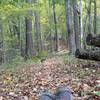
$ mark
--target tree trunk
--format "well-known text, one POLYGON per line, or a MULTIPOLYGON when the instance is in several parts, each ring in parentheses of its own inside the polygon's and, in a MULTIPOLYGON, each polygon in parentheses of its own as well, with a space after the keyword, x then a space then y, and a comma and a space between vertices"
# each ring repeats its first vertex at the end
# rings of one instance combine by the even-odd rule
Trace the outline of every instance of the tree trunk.
POLYGON ((53 48, 53 43, 54 41, 52 39, 52 28, 51 30, 52 26, 51 28, 52 24, 52 20, 51 13, 50 4, 50 0, 48 0, 47 3, 46 7, 47 11, 48 21, 49 25, 47 30, 48 32, 47 36, 48 35, 49 48, 48 49, 52 54, 53 48))
POLYGON ((87 39, 86 37, 86 41, 87 45, 91 45, 96 47, 100 47, 100 35, 95 35, 93 36, 92 34, 88 34, 87 39))
MULTIPOLYGON (((34 25, 35 35, 35 46, 37 53, 38 54, 42 52, 42 39, 41 35, 40 22, 40 14, 38 10, 35 10, 34 13, 35 21, 34 25)), ((38 0, 34 0, 34 3, 38 4, 38 0)))
POLYGON ((65 4, 66 18, 66 23, 68 35, 68 41, 69 49, 70 53, 74 54, 76 49, 75 38, 75 34, 74 36, 72 27, 71 18, 71 13, 70 0, 65 0, 65 4))
POLYGON ((80 28, 80 38, 81 44, 81 48, 84 48, 84 43, 85 39, 84 35, 85 36, 83 32, 83 27, 82 14, 82 0, 80 0, 80 26, 79 24, 80 28))
POLYGON ((79 30, 78 17, 78 8, 77 1, 75 0, 74 3, 73 9, 74 13, 74 26, 75 38, 76 48, 80 48, 80 39, 79 30))
MULTIPOLYGON (((28 16, 25 20, 26 24, 26 47, 25 52, 26 56, 25 54, 25 58, 27 61, 27 58, 32 58, 32 57, 34 54, 33 49, 33 45, 32 32, 32 19, 29 17, 32 17, 32 10, 30 6, 30 9, 28 10, 29 18, 28 16)), ((32 1, 33 0, 27 0, 27 3, 31 4, 30 5, 31 7, 32 1)))
POLYGON ((77 49, 75 53, 75 57, 77 58, 91 60, 100 61, 100 50, 87 50, 89 49, 85 50, 81 50, 77 49))
POLYGON ((92 31, 92 10, 91 12, 92 8, 91 10, 92 2, 92 0, 90 0, 89 13, 89 34, 93 34, 92 31))
POLYGON ((13 33, 16 37, 17 35, 17 37, 20 42, 20 29, 19 22, 20 24, 19 20, 20 21, 18 17, 18 23, 14 22, 12 22, 13 24, 13 33), (17 24, 18 24, 18 25, 17 26, 17 24))
POLYGON ((57 51, 58 51, 58 35, 57 28, 57 24, 56 11, 56 5, 55 7, 56 3, 55 0, 52 0, 53 7, 53 11, 54 21, 55 29, 54 42, 55 42, 54 45, 55 43, 54 50, 57 51))
POLYGON ((97 8, 96 4, 96 0, 94 0, 94 34, 97 34, 97 11, 96 6, 97 8))
POLYGON ((39 54, 42 50, 42 42, 41 37, 40 24, 40 17, 39 12, 35 12, 34 14, 35 18, 35 41, 36 49, 38 52, 39 54))
POLYGON ((2 24, 0 24, 0 66, 3 62, 4 64, 4 55, 3 55, 5 51, 3 51, 3 42, 4 42, 2 30, 3 26, 2 28, 2 24))
MULTIPOLYGON (((87 14, 85 18, 84 19, 83 32, 83 38, 84 36, 83 44, 85 50, 86 47, 86 37, 87 33, 86 35, 87 32, 86 31, 88 18, 88 8, 87 10, 87 14)), ((85 7, 86 9, 86 6, 85 7)))

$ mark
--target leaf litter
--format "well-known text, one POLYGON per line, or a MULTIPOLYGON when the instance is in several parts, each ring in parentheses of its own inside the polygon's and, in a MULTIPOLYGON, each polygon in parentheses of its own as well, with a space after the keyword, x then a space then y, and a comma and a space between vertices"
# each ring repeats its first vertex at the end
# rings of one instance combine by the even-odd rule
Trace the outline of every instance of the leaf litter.
POLYGON ((60 86, 68 86, 68 85, 73 88, 72 89, 74 100, 100 100, 100 66, 97 61, 96 63, 95 61, 96 65, 94 63, 90 62, 86 62, 82 61, 81 63, 73 64, 68 64, 63 62, 65 62, 63 57, 61 56, 55 56, 57 57, 52 57, 47 59, 40 64, 32 64, 34 65, 18 68, 16 72, 11 72, 9 71, 0 73, 0 100, 38 100, 38 96, 44 91, 49 91, 53 93, 57 92, 56 91, 56 88, 60 86))

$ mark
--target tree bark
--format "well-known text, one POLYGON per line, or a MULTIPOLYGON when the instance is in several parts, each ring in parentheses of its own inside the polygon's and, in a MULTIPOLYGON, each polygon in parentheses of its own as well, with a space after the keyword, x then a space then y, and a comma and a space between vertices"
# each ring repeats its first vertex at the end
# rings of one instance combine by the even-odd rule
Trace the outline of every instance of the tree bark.
POLYGON ((77 12, 78 8, 77 1, 75 0, 74 3, 73 9, 74 13, 74 28, 75 38, 76 48, 80 48, 80 39, 79 30, 78 17, 78 10, 77 12))
POLYGON ((56 51, 58 51, 58 35, 57 28, 57 24, 56 11, 56 4, 55 0, 52 0, 53 8, 53 13, 54 19, 55 31, 54 40, 55 44, 54 49, 56 51))
POLYGON ((75 38, 75 34, 74 36, 72 26, 71 17, 71 13, 70 0, 65 0, 65 4, 66 18, 66 23, 68 35, 68 41, 69 49, 70 53, 74 54, 76 49, 75 38))
MULTIPOLYGON (((32 10, 30 6, 30 9, 28 10, 29 18, 28 17, 25 19, 26 25, 26 42, 25 55, 25 60, 27 60, 27 58, 32 58, 32 57, 35 53, 33 51, 33 45, 32 32, 32 17, 31 19, 32 15, 32 10)), ((27 0, 27 4, 28 2, 30 4, 31 7, 32 2, 32 0, 27 0)))
POLYGON ((80 0, 80 26, 79 24, 80 28, 80 43, 81 41, 80 45, 81 43, 81 48, 84 48, 84 38, 83 27, 83 23, 82 19, 83 21, 82 16, 82 0, 80 0))
POLYGON ((97 34, 97 11, 96 6, 97 8, 96 1, 97 0, 94 0, 94 34, 97 34))
POLYGON ((18 37, 19 42, 20 40, 20 29, 19 22, 20 24, 19 20, 20 21, 18 17, 18 22, 17 23, 13 21, 12 20, 13 26, 13 34, 18 37), (18 25, 17 26, 17 24, 18 24, 18 25))
POLYGON ((35 29, 35 43, 37 52, 40 53, 42 50, 42 42, 41 37, 40 24, 40 17, 39 12, 34 11, 36 12, 34 13, 35 21, 35 25, 34 23, 35 29))
MULTIPOLYGON (((52 19, 50 5, 50 0, 48 0, 47 3, 46 7, 47 11, 46 9, 47 13, 47 14, 49 26, 48 25, 46 32, 47 30, 47 34, 44 34, 49 38, 46 38, 49 43, 48 50, 51 54, 52 53, 54 48, 53 49, 53 44, 54 42, 52 38, 52 27, 51 29, 52 23, 52 19)), ((44 38, 45 38, 45 37, 44 36, 44 38)))
POLYGON ((75 57, 77 58, 90 60, 99 61, 100 61, 100 50, 87 50, 89 49, 85 50, 81 50, 77 49, 75 53, 75 57))
POLYGON ((90 0, 89 13, 89 34, 92 34, 92 10, 91 12, 92 8, 91 10, 92 3, 92 0, 90 0))
POLYGON ((86 31, 88 18, 88 11, 89 7, 87 8, 85 3, 85 9, 87 9, 87 13, 84 19, 83 30, 84 41, 83 39, 84 50, 86 47, 86 39, 87 33, 86 35, 87 32, 86 31))
POLYGON ((87 38, 86 36, 86 41, 87 45, 91 45, 96 47, 100 47, 100 35, 96 35, 88 34, 87 38))
POLYGON ((4 46, 3 42, 4 42, 3 36, 3 32, 2 29, 3 31, 2 27, 3 29, 2 24, 0 24, 0 66, 3 62, 4 64, 4 52, 6 51, 3 51, 3 46, 4 46))
MULTIPOLYGON (((42 40, 41 33, 40 20, 40 14, 38 10, 35 10, 34 13, 35 22, 34 23, 35 37, 35 46, 37 53, 37 55, 42 52, 43 47, 42 46, 42 40)), ((40 0, 33 0, 36 5, 40 2, 37 2, 40 0)))

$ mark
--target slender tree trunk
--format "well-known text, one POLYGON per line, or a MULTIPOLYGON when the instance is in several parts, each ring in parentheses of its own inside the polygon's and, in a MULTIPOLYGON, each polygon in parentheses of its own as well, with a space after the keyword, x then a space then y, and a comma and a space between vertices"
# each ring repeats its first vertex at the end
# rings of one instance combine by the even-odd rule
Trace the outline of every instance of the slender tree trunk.
POLYGON ((53 47, 52 34, 51 25, 52 25, 50 13, 50 0, 48 0, 48 12, 49 24, 49 32, 50 36, 49 34, 50 38, 49 36, 50 40, 49 42, 50 44, 50 51, 52 54, 53 48, 53 47))
POLYGON ((83 27, 82 14, 82 0, 80 0, 80 34, 81 44, 81 48, 84 48, 84 43, 85 39, 84 35, 85 36, 83 32, 83 27))
POLYGON ((71 13, 70 0, 65 0, 65 4, 66 18, 66 23, 68 35, 68 41, 69 49, 70 53, 74 54, 76 49, 75 44, 76 46, 75 41, 75 37, 73 33, 72 25, 71 20, 71 13))
POLYGON ((20 42, 20 16, 18 16, 18 27, 17 34, 19 42, 20 42))
POLYGON ((11 22, 13 23, 13 34, 18 37, 18 40, 20 40, 20 31, 19 26, 20 28, 19 23, 20 23, 18 18, 18 23, 15 22, 11 22), (17 25, 18 24, 18 27, 17 25))
POLYGON ((7 61, 6 48, 5 42, 4 39, 5 41, 4 34, 7 32, 3 29, 5 29, 7 24, 6 23, 2 23, 4 24, 1 24, 2 29, 1 33, 2 31, 1 35, 2 41, 2 54, 3 52, 2 59, 3 59, 2 62, 3 63, 7 64, 7 61))
POLYGON ((85 50, 86 46, 86 40, 85 42, 86 38, 87 33, 86 35, 86 30, 87 24, 86 26, 87 22, 88 16, 87 14, 84 21, 83 30, 83 39, 84 37, 83 42, 83 46, 85 47, 83 47, 85 50))
POLYGON ((96 0, 94 0, 94 34, 97 34, 97 11, 96 6, 97 8, 96 4, 96 0))
POLYGON ((24 57, 25 57, 25 53, 26 45, 26 32, 25 25, 26 27, 25 17, 23 17, 19 16, 19 22, 20 36, 20 46, 21 56, 24 57))
POLYGON ((4 60, 3 53, 4 55, 3 51, 4 53, 3 48, 3 42, 4 42, 2 30, 2 24, 0 24, 0 66, 3 62, 4 60))
POLYGON ((24 57, 25 51, 23 47, 23 42, 21 36, 21 20, 19 15, 18 20, 18 26, 19 30, 18 33, 19 31, 18 37, 19 43, 20 53, 22 57, 24 57))
POLYGON ((76 48, 80 48, 80 39, 79 30, 78 17, 78 9, 77 0, 75 0, 74 3, 73 9, 74 13, 74 28, 75 38, 76 48))
MULTIPOLYGON (((35 21, 34 25, 35 31, 35 45, 37 52, 38 53, 42 52, 42 40, 41 35, 40 22, 40 16, 39 11, 35 11, 34 13, 35 21)), ((35 0, 34 3, 38 3, 38 0, 35 0)))
POLYGON ((92 8, 91 10, 92 2, 92 0, 90 0, 90 4, 89 11, 89 34, 93 34, 92 31, 92 10, 91 12, 92 8))
POLYGON ((84 18, 83 31, 83 35, 84 37, 83 42, 84 50, 86 47, 86 42, 87 30, 87 26, 88 18, 90 6, 89 4, 88 8, 86 7, 86 3, 85 5, 85 9, 87 9, 87 14, 86 15, 84 18))
POLYGON ((34 14, 35 18, 35 42, 36 48, 39 54, 42 50, 42 42, 41 37, 40 24, 40 17, 39 12, 35 12, 34 14))
MULTIPOLYGON (((25 19, 26 25, 26 47, 25 52, 26 56, 25 54, 25 58, 27 61, 27 58, 32 58, 32 57, 34 54, 33 49, 33 45, 32 32, 32 19, 29 17, 32 17, 32 10, 30 6, 30 9, 28 10, 29 18, 28 17, 25 19)), ((30 4, 31 7, 32 2, 32 0, 27 0, 27 4, 28 2, 30 4)))
POLYGON ((57 51, 58 51, 58 36, 57 27, 57 23, 56 12, 56 8, 55 4, 56 6, 55 0, 52 0, 53 6, 53 12, 54 20, 55 30, 55 34, 54 39, 55 45, 54 50, 57 51))

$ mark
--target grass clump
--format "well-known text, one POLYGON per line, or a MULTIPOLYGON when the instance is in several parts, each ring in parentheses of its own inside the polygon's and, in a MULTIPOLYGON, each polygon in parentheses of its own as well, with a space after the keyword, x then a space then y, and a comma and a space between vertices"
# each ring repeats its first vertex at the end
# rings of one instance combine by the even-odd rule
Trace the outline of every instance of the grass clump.
POLYGON ((78 60, 77 62, 77 57, 76 59, 74 55, 66 54, 64 56, 64 63, 67 64, 77 64, 78 60))

